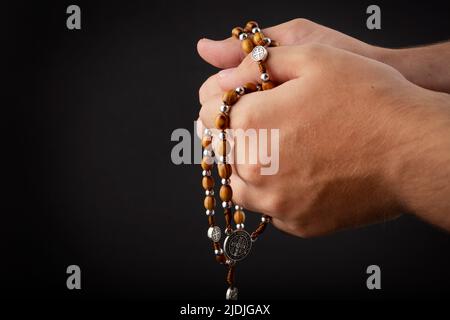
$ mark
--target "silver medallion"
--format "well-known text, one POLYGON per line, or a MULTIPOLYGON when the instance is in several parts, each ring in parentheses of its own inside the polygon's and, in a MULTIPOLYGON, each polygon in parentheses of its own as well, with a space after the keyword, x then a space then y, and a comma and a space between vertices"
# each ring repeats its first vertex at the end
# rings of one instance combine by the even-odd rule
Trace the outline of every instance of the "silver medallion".
POLYGON ((219 242, 221 238, 221 229, 217 226, 213 226, 215 227, 210 227, 207 232, 207 234, 208 238, 212 240, 214 242, 219 242))
POLYGON ((231 260, 235 261, 239 261, 245 258, 249 253, 251 249, 252 243, 249 233, 242 229, 240 230, 236 230, 226 237, 224 244, 224 251, 226 256, 231 260))
POLYGON ((238 289, 235 287, 230 287, 227 289, 226 296, 226 300, 237 300, 238 296, 238 289))
POLYGON ((268 52, 266 48, 262 46, 257 46, 255 47, 254 47, 251 53, 251 55, 252 59, 256 62, 264 61, 267 58, 268 52))

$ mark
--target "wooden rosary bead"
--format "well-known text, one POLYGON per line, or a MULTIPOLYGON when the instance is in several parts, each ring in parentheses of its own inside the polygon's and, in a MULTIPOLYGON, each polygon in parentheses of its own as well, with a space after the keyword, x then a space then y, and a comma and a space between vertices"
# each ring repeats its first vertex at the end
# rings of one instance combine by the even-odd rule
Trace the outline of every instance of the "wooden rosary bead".
POLYGON ((248 54, 253 51, 254 45, 252 39, 248 38, 241 41, 242 50, 247 54, 248 54))
POLYGON ((216 250, 220 250, 221 247, 219 242, 213 242, 213 249, 216 250))
POLYGON ((214 186, 214 181, 212 177, 210 176, 206 176, 202 178, 202 185, 205 190, 209 190, 213 188, 214 186))
POLYGON ((231 186, 227 185, 222 185, 219 192, 220 197, 222 201, 230 201, 232 198, 233 192, 231 186))
POLYGON ((226 228, 229 228, 231 223, 231 209, 229 208, 225 208, 224 211, 225 222, 226 228))
POLYGON ((222 99, 222 100, 226 105, 230 106, 234 105, 237 101, 239 97, 236 91, 232 89, 223 94, 222 99))
POLYGON ((213 216, 208 216, 208 224, 211 228, 211 226, 215 226, 215 217, 213 216))
POLYGON ((206 136, 202 138, 202 146, 205 148, 207 148, 211 143, 212 142, 211 137, 208 137, 206 136))
POLYGON ((255 21, 248 21, 246 24, 246 25, 244 29, 247 32, 251 32, 253 28, 258 27, 259 27, 257 22, 255 21))
POLYGON ((241 27, 236 27, 232 29, 232 36, 236 38, 237 39, 239 39, 239 35, 244 32, 243 28, 241 27))
POLYGON ((263 233, 268 223, 260 223, 255 231, 251 234, 251 238, 254 239, 256 239, 259 235, 263 233))
POLYGON ((245 93, 251 93, 257 91, 257 87, 254 83, 248 82, 250 83, 247 83, 243 86, 245 93))
POLYGON ((202 159, 201 166, 203 170, 211 170, 212 168, 213 163, 212 159, 211 159, 208 157, 203 157, 202 159))
POLYGON ((261 32, 256 32, 253 37, 253 41, 254 45, 261 45, 261 46, 265 45, 265 37, 263 33, 261 32))
POLYGON ((229 142, 225 140, 218 142, 217 150, 217 154, 220 156, 224 156, 230 153, 231 149, 231 146, 229 142))
POLYGON ((230 177, 232 173, 232 168, 230 164, 225 164, 219 163, 218 166, 218 171, 219 175, 222 179, 226 179, 230 178, 230 177))
POLYGON ((224 113, 220 113, 216 118, 215 123, 216 128, 221 130, 225 130, 226 129, 229 127, 229 117, 228 115, 224 113))
POLYGON ((275 85, 272 81, 268 80, 270 81, 262 82, 262 88, 263 90, 267 90, 271 89, 275 87, 275 85))
POLYGON ((265 64, 262 62, 258 62, 258 68, 261 74, 262 73, 266 73, 267 71, 265 64))
POLYGON ((211 196, 206 196, 204 200, 204 205, 205 209, 212 210, 215 208, 216 202, 215 197, 211 196))
POLYGON ((240 210, 236 210, 233 217, 234 218, 234 222, 237 224, 241 224, 245 222, 245 219, 246 217, 244 212, 240 210))
POLYGON ((216 261, 221 264, 225 264, 226 260, 226 258, 224 254, 219 255, 215 256, 216 261))
POLYGON ((235 279, 235 268, 236 267, 232 266, 228 269, 227 277, 226 281, 229 286, 233 286, 235 279))

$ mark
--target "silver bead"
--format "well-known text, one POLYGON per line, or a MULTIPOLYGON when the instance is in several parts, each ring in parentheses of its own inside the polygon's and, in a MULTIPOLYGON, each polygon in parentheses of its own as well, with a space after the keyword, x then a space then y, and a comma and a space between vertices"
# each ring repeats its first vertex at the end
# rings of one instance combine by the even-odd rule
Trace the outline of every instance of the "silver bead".
POLYGON ((226 228, 225 230, 225 234, 228 235, 232 234, 233 230, 230 228, 226 228))
POLYGON ((269 77, 268 73, 262 73, 260 77, 262 81, 265 81, 263 82, 269 81, 270 77, 269 77))
POLYGON ((230 287, 227 289, 226 296, 226 300, 237 300, 238 298, 238 289, 235 287, 230 287))
POLYGON ((235 92, 239 95, 243 95, 245 92, 244 88, 241 86, 239 88, 238 86, 235 90, 235 92))
POLYGON ((224 185, 229 185, 231 181, 229 180, 231 179, 223 179, 225 178, 221 179, 221 184, 224 185))
POLYGON ((245 228, 245 226, 242 222, 241 224, 237 224, 236 227, 238 230, 241 230, 245 228))
POLYGON ((265 223, 269 223, 270 221, 270 217, 266 216, 262 216, 261 218, 261 222, 265 223))
POLYGON ((222 207, 225 208, 231 208, 232 205, 231 201, 223 201, 222 203, 222 207))
POLYGON ((239 35, 239 40, 242 40, 240 41, 247 39, 248 38, 248 34, 244 32, 239 35))
POLYGON ((212 135, 212 131, 210 129, 206 128, 204 131, 204 136, 206 136, 211 137, 212 135))
POLYGON ((221 248, 219 249, 217 249, 214 251, 215 255, 222 255, 223 253, 223 249, 221 248))
POLYGON ((223 103, 220 107, 220 111, 224 113, 227 113, 229 111, 230 107, 228 105, 224 104, 223 103))
POLYGON ((214 152, 212 150, 204 149, 203 154, 203 156, 208 157, 212 157, 214 156, 214 152))
POLYGON ((206 215, 209 216, 214 216, 215 212, 214 210, 206 210, 206 215))
POLYGON ((222 140, 226 140, 226 132, 220 132, 219 135, 219 139, 222 140))
POLYGON ((205 193, 206 196, 214 196, 214 190, 212 189, 210 190, 206 190, 205 193))
POLYGON ((207 176, 211 176, 211 171, 209 170, 203 170, 202 172, 202 176, 205 176, 203 177, 207 176))
POLYGON ((225 264, 228 265, 234 265, 235 263, 236 262, 230 259, 226 259, 225 264))
POLYGON ((219 242, 221 237, 221 229, 217 226, 213 226, 215 227, 209 227, 207 233, 208 238, 214 242, 219 242))
POLYGON ((235 209, 236 211, 241 210, 243 210, 243 207, 238 205, 235 205, 235 209))
POLYGON ((264 41, 266 46, 270 46, 272 42, 271 38, 266 38, 268 37, 264 38, 264 41))
POLYGON ((255 27, 252 29, 252 33, 254 34, 261 31, 259 27, 255 27))

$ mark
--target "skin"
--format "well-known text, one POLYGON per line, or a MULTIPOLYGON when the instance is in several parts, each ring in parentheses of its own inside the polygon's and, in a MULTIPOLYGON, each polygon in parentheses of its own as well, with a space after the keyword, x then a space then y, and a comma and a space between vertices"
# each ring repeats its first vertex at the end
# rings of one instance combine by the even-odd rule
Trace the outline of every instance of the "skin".
MULTIPOLYGON (((283 46, 298 45, 314 43, 323 44, 342 49, 388 64, 400 71, 409 81, 428 89, 450 93, 450 47, 450 42, 443 43, 421 47, 401 49, 392 49, 377 47, 363 42, 339 32, 308 20, 299 18, 267 29, 263 29, 263 33, 267 36, 278 41, 283 46)), ((200 40, 198 44, 198 52, 204 60, 217 67, 224 69, 236 67, 243 59, 244 55, 239 45, 236 45, 236 39, 230 38, 224 40, 216 41, 205 39, 200 40)))
MULTIPOLYGON (((275 226, 288 233, 302 237, 311 237, 390 219, 402 213, 412 213, 428 222, 450 231, 450 104, 450 98, 448 94, 425 89, 407 80, 403 74, 389 65, 364 56, 324 44, 310 43, 270 48, 267 65, 272 79, 281 85, 269 91, 257 92, 243 96, 231 111, 231 128, 280 128, 280 166, 277 175, 260 175, 260 164, 235 164, 231 181, 234 192, 233 200, 251 210, 271 215, 275 226)), ((205 127, 213 127, 223 91, 250 81, 257 82, 259 76, 257 65, 247 57, 237 67, 207 80, 200 90, 201 111, 200 118, 205 127)), ((241 60, 238 52, 234 58, 226 58, 212 48, 206 49, 199 43, 200 54, 214 65, 231 66, 241 60)), ((225 44, 233 40, 225 40, 225 44)))

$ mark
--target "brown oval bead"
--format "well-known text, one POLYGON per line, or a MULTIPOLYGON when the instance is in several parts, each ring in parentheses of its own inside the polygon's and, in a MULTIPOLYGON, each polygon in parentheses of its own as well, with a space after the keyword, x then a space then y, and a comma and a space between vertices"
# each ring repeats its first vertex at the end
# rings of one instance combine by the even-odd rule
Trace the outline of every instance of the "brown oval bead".
POLYGON ((243 211, 239 210, 235 211, 234 215, 233 219, 234 217, 234 222, 237 224, 241 224, 245 222, 245 213, 243 211))
POLYGON ((264 82, 262 84, 262 88, 263 90, 267 90, 271 89, 275 87, 275 85, 272 81, 268 80, 270 81, 264 82))
POLYGON ((229 154, 231 150, 231 146, 229 142, 227 141, 220 141, 217 146, 217 154, 221 156, 224 156, 229 154))
POLYGON ((206 196, 204 200, 204 205, 205 209, 212 210, 215 208, 216 202, 214 197, 212 196, 206 196))
POLYGON ((246 24, 245 28, 244 29, 249 32, 251 32, 253 28, 258 27, 258 23, 255 21, 248 21, 246 24))
POLYGON ((229 126, 229 119, 228 115, 224 114, 225 113, 221 113, 216 117, 215 124, 216 128, 222 130, 224 130, 228 128, 229 126))
POLYGON ((226 258, 224 254, 220 255, 215 256, 216 261, 221 264, 224 264, 226 262, 226 258))
POLYGON ((254 45, 252 39, 248 38, 242 41, 241 40, 241 44, 243 51, 247 54, 248 54, 253 51, 254 45))
POLYGON ((218 166, 218 170, 219 176, 223 179, 227 179, 231 176, 232 172, 232 168, 230 164, 225 164, 219 163, 218 166))
POLYGON ((214 181, 212 177, 210 176, 206 176, 202 178, 202 185, 205 190, 208 190, 213 188, 214 186, 214 181))
POLYGON ((223 201, 230 201, 232 198, 233 193, 232 188, 228 185, 222 185, 220 189, 219 195, 220 193, 220 199, 223 201))
POLYGON ((239 39, 239 35, 243 32, 244 32, 243 28, 241 27, 236 27, 232 29, 232 36, 238 39, 239 39))
POLYGON ((208 157, 203 157, 201 164, 202 169, 205 170, 211 170, 213 164, 212 160, 208 157))
POLYGON ((261 32, 256 32, 253 37, 253 42, 255 45, 259 45, 261 46, 265 44, 264 38, 265 38, 264 34, 261 32))
POLYGON ((257 90, 256 84, 250 82, 248 83, 247 83, 243 86, 245 91, 245 93, 249 93, 254 92, 257 90))
POLYGON ((211 216, 208 216, 208 225, 211 226, 215 226, 215 217, 213 215, 209 215, 211 216))
POLYGON ((227 105, 230 106, 234 105, 237 101, 239 97, 236 91, 232 89, 224 93, 222 97, 222 101, 227 105))
POLYGON ((267 71, 265 64, 265 63, 262 62, 258 62, 258 68, 261 74, 262 73, 266 73, 267 71))
POLYGON ((212 140, 211 141, 211 137, 206 137, 206 136, 202 138, 202 145, 205 149, 206 148, 210 145, 212 140))

